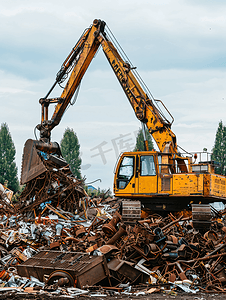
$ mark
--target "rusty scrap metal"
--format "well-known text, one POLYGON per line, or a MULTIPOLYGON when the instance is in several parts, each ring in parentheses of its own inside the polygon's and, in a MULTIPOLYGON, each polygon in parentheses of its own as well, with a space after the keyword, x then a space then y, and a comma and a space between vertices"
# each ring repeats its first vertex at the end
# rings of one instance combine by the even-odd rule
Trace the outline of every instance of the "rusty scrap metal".
POLYGON ((60 278, 65 278, 68 273, 69 280, 68 284, 70 284, 79 288, 83 288, 87 285, 94 285, 103 280, 109 276, 109 272, 106 261, 104 256, 90 256, 85 253, 72 252, 50 251, 42 250, 36 255, 17 266, 18 273, 20 276, 27 277, 33 276, 38 278, 41 282, 45 281, 45 275, 50 275, 49 279, 52 284, 52 282, 50 279, 56 276, 60 278))
POLYGON ((46 171, 39 176, 31 180, 27 183, 25 188, 19 198, 19 201, 16 207, 18 212, 23 213, 27 213, 30 211, 36 210, 36 214, 41 213, 41 208, 43 203, 50 203, 55 208, 59 207, 65 211, 73 213, 78 208, 81 197, 87 196, 87 195, 83 188, 83 182, 74 177, 69 168, 69 166, 62 167, 52 161, 47 160, 43 162, 45 166, 46 171))
MULTIPOLYGON (((200 226, 200 231, 195 224, 197 218, 185 212, 175 216, 171 214, 164 216, 143 214, 146 218, 134 214, 133 209, 125 216, 125 206, 123 211, 123 200, 109 199, 92 199, 78 190, 82 187, 82 183, 73 177, 68 169, 57 166, 51 162, 51 166, 47 164, 47 171, 39 177, 28 183, 13 211, 4 210, 0 220, 0 278, 9 286, 12 275, 11 270, 21 278, 36 278, 38 287, 45 290, 65 288, 82 288, 86 286, 93 287, 100 285, 113 291, 124 290, 119 284, 134 286, 144 284, 147 290, 153 287, 158 291, 160 287, 180 291, 194 293, 199 290, 205 291, 226 292, 226 275, 225 271, 226 259, 226 222, 224 214, 218 213, 208 216, 202 225, 207 221, 208 227, 200 226)), ((74 295, 71 289, 68 295, 74 295)))

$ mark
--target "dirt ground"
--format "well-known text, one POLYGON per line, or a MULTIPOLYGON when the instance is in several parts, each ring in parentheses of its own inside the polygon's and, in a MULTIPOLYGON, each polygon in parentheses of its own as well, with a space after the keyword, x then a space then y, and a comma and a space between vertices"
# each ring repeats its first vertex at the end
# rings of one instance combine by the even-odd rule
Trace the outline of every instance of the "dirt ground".
POLYGON ((160 293, 154 293, 150 295, 144 295, 134 296, 128 295, 109 297, 111 296, 97 296, 97 297, 85 295, 81 296, 78 296, 73 298, 69 296, 51 296, 43 294, 36 295, 30 294, 7 293, 3 294, 0 294, 0 299, 11 300, 29 300, 33 299, 38 300, 48 300, 52 299, 56 300, 77 299, 81 300, 94 299, 103 300, 101 299, 111 300, 115 299, 120 300, 131 299, 154 300, 170 300, 168 299, 174 300, 172 299, 181 300, 225 300, 226 298, 226 294, 220 293, 222 294, 212 293, 199 293, 193 294, 181 293, 177 293, 177 295, 171 295, 160 293))

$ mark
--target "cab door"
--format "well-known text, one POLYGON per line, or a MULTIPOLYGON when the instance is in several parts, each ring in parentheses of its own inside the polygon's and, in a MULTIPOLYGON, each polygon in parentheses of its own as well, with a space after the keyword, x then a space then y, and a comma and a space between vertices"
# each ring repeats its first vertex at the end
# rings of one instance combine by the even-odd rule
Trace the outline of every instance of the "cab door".
POLYGON ((116 179, 116 187, 115 191, 117 195, 118 194, 128 196, 132 196, 133 193, 134 195, 135 189, 135 156, 128 156, 127 155, 123 157, 119 167, 116 179))
POLYGON ((157 173, 155 159, 154 155, 140 155, 139 164, 138 183, 138 193, 141 194, 156 194, 158 190, 157 188, 158 182, 157 177, 157 173))

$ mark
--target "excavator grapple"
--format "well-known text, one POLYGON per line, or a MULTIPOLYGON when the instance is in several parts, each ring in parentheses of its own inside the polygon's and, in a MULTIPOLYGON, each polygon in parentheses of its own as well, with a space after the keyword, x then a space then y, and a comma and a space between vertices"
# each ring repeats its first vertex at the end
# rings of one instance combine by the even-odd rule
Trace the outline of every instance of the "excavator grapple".
POLYGON ((59 155, 61 154, 59 146, 57 143, 44 143, 40 141, 29 139, 25 143, 24 147, 22 161, 21 180, 21 184, 24 184, 40 175, 46 171, 46 168, 43 162, 43 159, 46 159, 49 154, 52 153, 59 155))

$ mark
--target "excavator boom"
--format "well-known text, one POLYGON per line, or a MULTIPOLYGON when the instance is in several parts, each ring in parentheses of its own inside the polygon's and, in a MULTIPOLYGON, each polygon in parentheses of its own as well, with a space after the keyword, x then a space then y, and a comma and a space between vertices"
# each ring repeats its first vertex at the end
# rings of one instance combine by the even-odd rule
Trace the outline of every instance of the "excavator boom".
POLYGON ((40 131, 40 141, 35 141, 29 140, 25 143, 22 161, 21 180, 21 184, 24 184, 46 171, 46 169, 41 159, 36 146, 38 142, 45 144, 45 148, 48 148, 48 152, 58 154, 60 153, 60 149, 55 149, 50 142, 51 132, 54 127, 58 125, 61 119, 82 79, 89 65, 97 51, 100 44, 96 37, 104 30, 105 23, 98 20, 94 20, 93 25, 84 33, 66 59, 57 75, 55 82, 45 97, 39 100, 42 108, 41 121, 42 122, 35 127, 40 131), (56 98, 47 98, 53 90, 57 83, 61 84, 67 77, 70 72, 71 73, 66 85, 60 97, 56 98), (49 121, 48 110, 50 104, 55 104, 56 106, 51 118, 49 121))

